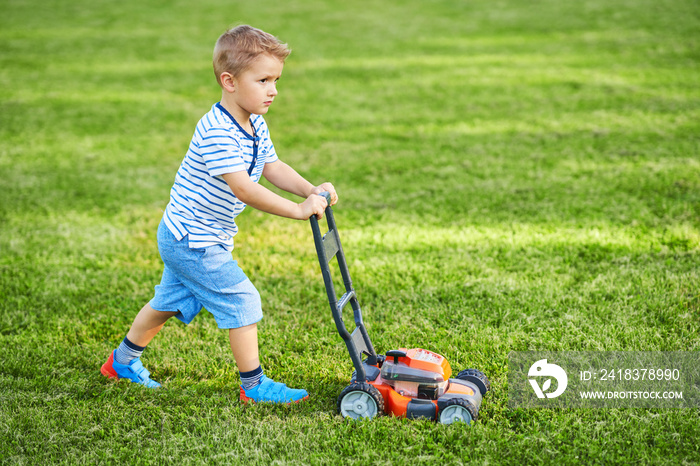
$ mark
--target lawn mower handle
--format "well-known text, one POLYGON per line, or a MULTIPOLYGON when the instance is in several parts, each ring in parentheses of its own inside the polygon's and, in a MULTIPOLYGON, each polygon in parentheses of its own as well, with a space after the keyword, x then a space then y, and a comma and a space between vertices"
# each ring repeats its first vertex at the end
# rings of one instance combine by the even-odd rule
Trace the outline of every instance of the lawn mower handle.
POLYGON ((324 191, 320 193, 317 195, 324 197, 327 201, 330 207, 331 198, 331 194, 327 191, 324 191))
POLYGON ((325 215, 328 226, 328 232, 323 236, 321 232, 319 222, 315 214, 310 217, 310 221, 317 253, 331 310, 338 332, 345 342, 355 368, 357 381, 362 382, 366 381, 366 373, 363 366, 362 353, 367 354, 368 358, 366 362, 371 365, 377 365, 377 356, 363 322, 361 309, 349 274, 347 263, 336 227, 330 200, 330 193, 325 191, 319 194, 327 199, 328 205, 325 210, 325 215), (345 290, 345 293, 338 299, 334 287, 329 263, 336 256, 345 290), (355 326, 354 332, 350 333, 345 326, 342 315, 343 309, 349 303, 353 311, 355 326))

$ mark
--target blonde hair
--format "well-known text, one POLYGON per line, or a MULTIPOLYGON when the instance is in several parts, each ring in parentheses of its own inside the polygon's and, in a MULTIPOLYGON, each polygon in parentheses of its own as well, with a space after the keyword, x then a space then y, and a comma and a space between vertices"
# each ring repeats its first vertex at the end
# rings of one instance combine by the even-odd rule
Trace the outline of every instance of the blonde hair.
POLYGON ((213 61, 213 66, 217 81, 221 85, 221 77, 222 72, 229 72, 236 78, 249 67, 261 54, 268 54, 278 59, 283 63, 291 52, 288 46, 272 35, 248 25, 240 25, 227 31, 219 37, 214 48, 213 61))

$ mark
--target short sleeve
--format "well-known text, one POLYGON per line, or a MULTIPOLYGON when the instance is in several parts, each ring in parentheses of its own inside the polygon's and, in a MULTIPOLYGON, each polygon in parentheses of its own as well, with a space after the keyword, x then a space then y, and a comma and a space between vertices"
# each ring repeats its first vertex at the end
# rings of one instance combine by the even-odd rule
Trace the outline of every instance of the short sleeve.
POLYGON ((212 127, 202 136, 199 150, 208 172, 210 176, 216 176, 245 170, 245 165, 243 157, 243 153, 238 140, 230 135, 230 132, 223 128, 212 127))
POLYGON ((278 160, 278 157, 276 153, 273 145, 271 141, 268 139, 269 145, 267 149, 265 159, 265 163, 269 163, 274 162, 278 160))

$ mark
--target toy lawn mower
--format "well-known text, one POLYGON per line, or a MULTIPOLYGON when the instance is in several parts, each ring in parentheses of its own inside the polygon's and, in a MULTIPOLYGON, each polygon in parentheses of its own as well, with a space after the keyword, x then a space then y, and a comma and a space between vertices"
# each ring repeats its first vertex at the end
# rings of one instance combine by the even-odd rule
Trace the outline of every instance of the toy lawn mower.
MULTIPOLYGON (((330 205, 324 210, 329 230, 323 235, 315 215, 310 218, 317 253, 332 313, 338 332, 345 342, 355 369, 349 385, 340 394, 337 402, 338 412, 344 417, 353 419, 372 418, 383 413, 415 419, 422 418, 433 420, 445 424, 462 421, 468 424, 477 419, 482 398, 490 389, 490 384, 486 376, 478 369, 467 369, 459 372, 455 378, 451 378, 452 372, 449 362, 441 355, 421 348, 390 350, 384 355, 376 353, 363 322, 361 309, 351 281, 347 264, 334 219, 330 205), (334 289, 329 262, 336 257, 346 292, 338 299, 334 289), (353 311, 355 327, 351 334, 343 322, 343 310, 349 303, 353 311)), ((329 193, 320 193, 325 197, 330 201, 329 193)))

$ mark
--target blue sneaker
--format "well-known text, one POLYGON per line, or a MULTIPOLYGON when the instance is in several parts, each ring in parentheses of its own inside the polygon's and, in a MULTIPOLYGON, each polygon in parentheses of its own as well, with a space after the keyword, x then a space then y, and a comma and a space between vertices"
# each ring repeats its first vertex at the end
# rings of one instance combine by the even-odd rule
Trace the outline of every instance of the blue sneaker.
POLYGON ((240 400, 244 402, 263 403, 284 403, 289 404, 293 402, 296 403, 309 397, 308 393, 302 389, 290 389, 285 384, 275 382, 263 375, 260 381, 260 384, 248 390, 241 387, 240 392, 240 400))
POLYGON ((101 373, 108 378, 117 379, 125 378, 131 380, 132 382, 141 384, 149 388, 156 388, 161 387, 161 384, 151 379, 150 378, 150 373, 143 365, 139 358, 134 359, 127 365, 117 363, 114 358, 115 350, 110 355, 106 363, 101 368, 101 373))

